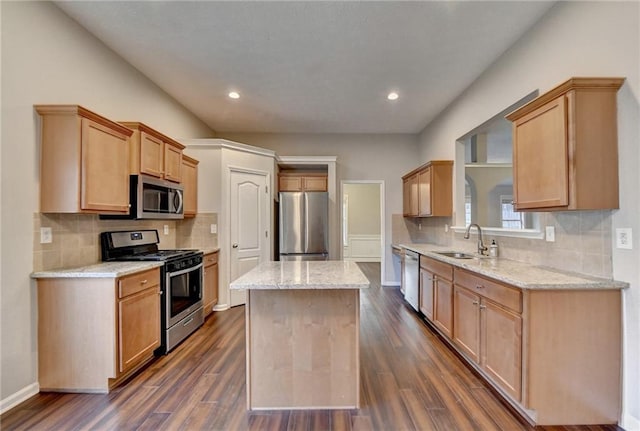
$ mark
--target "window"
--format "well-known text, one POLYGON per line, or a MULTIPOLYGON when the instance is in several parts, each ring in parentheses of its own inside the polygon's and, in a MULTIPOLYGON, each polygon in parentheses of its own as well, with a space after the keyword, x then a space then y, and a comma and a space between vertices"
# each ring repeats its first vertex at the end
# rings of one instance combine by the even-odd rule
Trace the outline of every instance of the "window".
POLYGON ((500 195, 500 205, 501 223, 503 228, 507 228, 520 229, 524 228, 524 214, 519 212, 514 211, 513 202, 513 196, 500 195))

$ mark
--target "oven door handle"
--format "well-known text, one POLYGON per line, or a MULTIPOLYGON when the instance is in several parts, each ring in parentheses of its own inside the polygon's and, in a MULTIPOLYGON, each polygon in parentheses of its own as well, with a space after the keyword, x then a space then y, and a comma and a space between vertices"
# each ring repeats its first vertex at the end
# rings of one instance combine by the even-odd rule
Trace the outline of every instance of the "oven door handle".
POLYGON ((167 273, 167 277, 169 278, 174 276, 178 276, 186 273, 191 272, 203 267, 203 263, 199 263, 198 265, 187 268, 184 269, 179 271, 167 273))

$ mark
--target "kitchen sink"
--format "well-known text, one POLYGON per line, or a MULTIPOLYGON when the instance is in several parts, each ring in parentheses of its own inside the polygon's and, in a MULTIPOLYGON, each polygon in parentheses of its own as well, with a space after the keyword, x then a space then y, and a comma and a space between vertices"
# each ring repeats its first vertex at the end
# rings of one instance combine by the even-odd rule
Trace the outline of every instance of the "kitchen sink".
POLYGON ((445 252, 435 252, 438 254, 448 257, 459 259, 471 259, 475 257, 474 255, 462 252, 458 252, 449 251, 445 252))

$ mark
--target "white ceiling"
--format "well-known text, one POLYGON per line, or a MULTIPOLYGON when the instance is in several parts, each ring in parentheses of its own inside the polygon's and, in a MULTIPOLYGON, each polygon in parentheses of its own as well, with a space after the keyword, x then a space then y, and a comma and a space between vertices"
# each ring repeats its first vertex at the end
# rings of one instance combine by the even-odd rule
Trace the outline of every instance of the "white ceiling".
POLYGON ((212 1, 58 1, 60 8, 215 130, 219 132, 340 133, 418 133, 541 17, 554 3, 544 1, 464 1, 374 2, 354 1, 332 2, 304 1, 294 2, 212 1), (394 89, 401 95, 397 101, 389 102, 385 96, 394 89), (241 94, 240 100, 231 100, 226 96, 233 89, 241 94))

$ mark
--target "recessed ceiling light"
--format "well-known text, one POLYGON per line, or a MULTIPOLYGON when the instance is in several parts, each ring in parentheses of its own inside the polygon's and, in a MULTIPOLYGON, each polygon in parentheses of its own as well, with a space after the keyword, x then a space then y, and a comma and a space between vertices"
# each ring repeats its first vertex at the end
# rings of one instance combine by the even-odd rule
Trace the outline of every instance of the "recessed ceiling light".
POLYGON ((391 92, 387 95, 387 99, 393 101, 393 100, 397 100, 399 98, 399 94, 396 92, 391 92))
POLYGON ((239 99, 240 97, 239 93, 235 91, 232 91, 228 93, 228 97, 232 99, 239 99))

